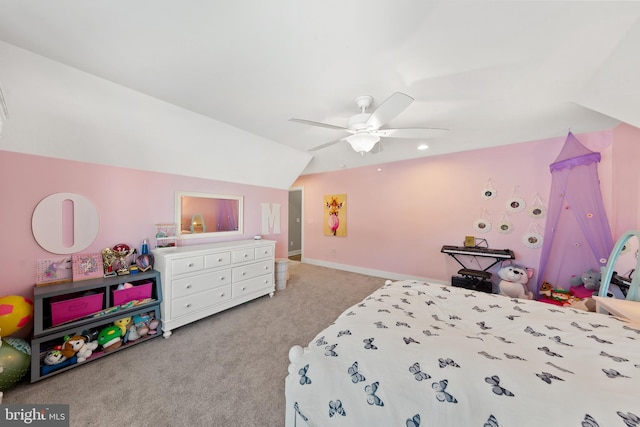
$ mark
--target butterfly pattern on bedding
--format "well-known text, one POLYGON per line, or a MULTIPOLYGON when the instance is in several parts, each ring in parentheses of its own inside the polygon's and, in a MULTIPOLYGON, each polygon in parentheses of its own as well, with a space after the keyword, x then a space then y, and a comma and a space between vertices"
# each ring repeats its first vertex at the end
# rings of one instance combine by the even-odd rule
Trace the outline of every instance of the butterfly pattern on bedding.
POLYGON ((350 308, 311 341, 290 377, 291 409, 298 414, 298 426, 415 426, 461 425, 496 427, 514 425, 523 426, 556 425, 581 427, 640 426, 640 402, 636 396, 640 387, 640 328, 608 316, 458 288, 413 281, 400 281, 387 284, 360 303, 350 308))

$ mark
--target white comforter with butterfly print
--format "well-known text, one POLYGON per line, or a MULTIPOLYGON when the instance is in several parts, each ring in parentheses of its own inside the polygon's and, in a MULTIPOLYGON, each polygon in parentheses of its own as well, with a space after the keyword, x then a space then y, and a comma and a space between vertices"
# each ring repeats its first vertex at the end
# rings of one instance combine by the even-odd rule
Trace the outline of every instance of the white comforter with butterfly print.
POLYGON ((290 373, 286 380, 287 424, 301 426, 578 426, 640 426, 640 330, 609 316, 451 287, 412 281, 401 281, 386 284, 360 303, 347 310, 330 326, 319 334, 299 356, 292 350, 290 373))

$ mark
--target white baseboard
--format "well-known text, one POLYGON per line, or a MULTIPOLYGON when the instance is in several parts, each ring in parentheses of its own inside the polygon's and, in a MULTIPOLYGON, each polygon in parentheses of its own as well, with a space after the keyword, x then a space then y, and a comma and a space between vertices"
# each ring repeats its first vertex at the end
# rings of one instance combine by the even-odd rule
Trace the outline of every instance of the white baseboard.
POLYGON ((302 262, 314 265, 362 274, 392 280, 414 280, 443 285, 452 285, 448 282, 429 278, 407 275, 398 273, 353 266, 306 258, 302 258, 302 262))
POLYGON ((301 255, 303 251, 299 250, 288 251, 288 256, 301 255))

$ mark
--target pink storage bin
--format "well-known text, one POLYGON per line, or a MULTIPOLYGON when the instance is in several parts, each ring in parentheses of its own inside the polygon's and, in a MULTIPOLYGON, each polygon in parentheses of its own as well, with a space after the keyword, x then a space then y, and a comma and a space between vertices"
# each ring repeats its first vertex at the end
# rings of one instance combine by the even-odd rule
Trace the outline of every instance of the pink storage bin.
POLYGON ((122 305, 134 300, 140 300, 152 297, 151 296, 152 290, 152 282, 145 282, 136 285, 131 288, 113 291, 113 306, 122 305))
POLYGON ((51 301, 51 306, 52 326, 54 326, 70 321, 82 318, 89 315, 99 312, 103 309, 103 293, 99 293, 59 301, 51 301))

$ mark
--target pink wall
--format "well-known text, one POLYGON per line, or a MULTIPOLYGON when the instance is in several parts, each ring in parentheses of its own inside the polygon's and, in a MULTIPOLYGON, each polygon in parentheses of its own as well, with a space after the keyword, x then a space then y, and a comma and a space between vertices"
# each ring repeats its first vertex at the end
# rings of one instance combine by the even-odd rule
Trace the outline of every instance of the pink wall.
MULTIPOLYGON (((452 258, 440 252, 442 245, 462 245, 465 234, 486 238, 491 248, 513 249, 519 263, 537 270, 541 249, 533 249, 525 246, 521 240, 533 224, 538 224, 540 235, 544 234, 544 219, 532 219, 526 211, 507 215, 513 226, 513 233, 501 234, 495 230, 505 211, 505 202, 516 194, 530 205, 537 193, 547 207, 551 180, 549 167, 561 150, 565 137, 563 137, 381 165, 381 172, 375 166, 300 177, 293 186, 304 187, 304 231, 303 254, 305 259, 327 264, 340 264, 416 277, 447 281, 461 268, 452 258), (347 193, 348 220, 347 237, 324 236, 323 231, 323 195, 347 193), (481 209, 487 209, 493 229, 484 235, 474 230, 474 222, 480 217, 481 209), (481 192, 490 180, 498 196, 491 200, 482 199, 481 192)), ((602 154, 599 170, 603 188, 611 188, 612 130, 576 135, 585 146, 602 154)), ((611 211, 611 192, 605 194, 605 205, 611 211)))
POLYGON ((281 234, 271 234, 264 237, 278 242, 276 249, 276 257, 287 257, 287 231, 288 214, 285 208, 288 204, 288 192, 284 190, 218 181, 142 171, 0 151, 0 179, 2 191, 2 207, 0 211, 0 222, 3 226, 3 243, 0 247, 0 295, 21 295, 32 297, 37 260, 58 257, 41 248, 34 239, 31 229, 31 221, 33 210, 42 199, 53 193, 77 193, 89 199, 96 207, 100 217, 100 228, 94 243, 83 252, 96 252, 119 243, 125 243, 140 250, 141 241, 146 238, 153 248, 156 223, 174 223, 174 196, 176 190, 225 194, 244 196, 244 235, 217 239, 195 239, 184 241, 185 245, 249 238, 262 233, 262 203, 281 204, 280 220, 281 234))
POLYGON ((610 190, 612 195, 612 203, 616 208, 610 218, 612 225, 612 231, 615 237, 619 236, 626 231, 633 229, 640 230, 640 168, 638 162, 640 158, 640 129, 624 124, 615 128, 613 132, 615 142, 613 155, 612 186, 610 190))

